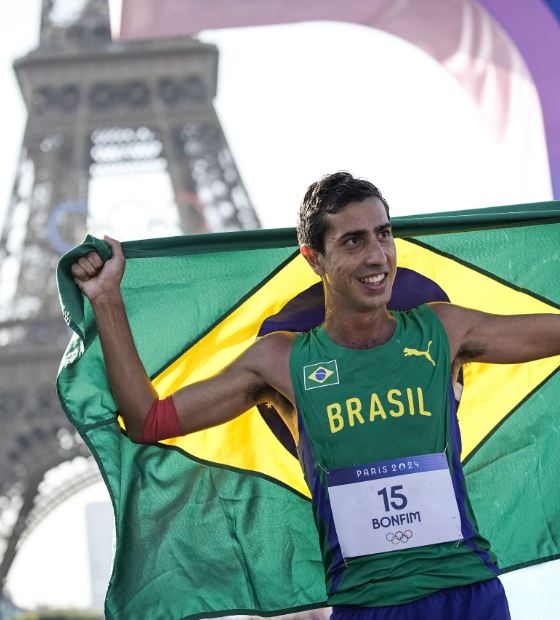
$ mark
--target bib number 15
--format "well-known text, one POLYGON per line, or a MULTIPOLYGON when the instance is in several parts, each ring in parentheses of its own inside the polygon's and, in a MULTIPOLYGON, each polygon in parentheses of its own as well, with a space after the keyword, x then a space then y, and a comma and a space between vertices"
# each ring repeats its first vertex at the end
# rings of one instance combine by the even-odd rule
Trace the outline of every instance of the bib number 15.
POLYGON ((393 501, 389 501, 388 493, 387 492, 387 488, 384 488, 378 491, 378 495, 382 496, 386 513, 390 511, 390 506, 396 510, 401 510, 406 507, 408 502, 406 496, 401 493, 397 492, 404 487, 401 485, 390 487, 390 498, 393 499, 398 500, 397 502, 393 501))

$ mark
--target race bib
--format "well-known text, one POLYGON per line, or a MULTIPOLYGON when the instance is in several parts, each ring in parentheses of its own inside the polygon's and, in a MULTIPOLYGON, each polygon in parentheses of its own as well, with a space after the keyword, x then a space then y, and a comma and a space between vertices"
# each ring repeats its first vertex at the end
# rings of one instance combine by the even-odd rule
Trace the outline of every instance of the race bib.
POLYGON ((328 471, 326 476, 335 526, 344 557, 354 557, 387 552, 458 540, 462 539, 460 516, 445 454, 432 454, 337 469, 328 471))

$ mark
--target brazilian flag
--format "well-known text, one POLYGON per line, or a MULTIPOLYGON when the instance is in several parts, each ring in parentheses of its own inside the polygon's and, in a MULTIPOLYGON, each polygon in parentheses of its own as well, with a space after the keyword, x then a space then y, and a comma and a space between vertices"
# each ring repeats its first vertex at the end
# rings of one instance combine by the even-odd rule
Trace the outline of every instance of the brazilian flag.
MULTIPOLYGON (((216 428, 148 446, 135 445, 128 440, 109 389, 93 311, 72 282, 70 265, 93 248, 106 260, 110 252, 106 243, 90 237, 60 260, 58 278, 63 313, 74 334, 61 365, 57 386, 62 407, 95 456, 112 498, 116 522, 116 553, 106 604, 108 619, 180 620, 239 614, 275 615, 323 606, 326 598, 322 567, 310 500, 291 436, 273 407, 255 407, 237 419, 216 428)), ((278 330, 306 331, 325 320, 322 284, 300 256, 293 228, 160 239, 123 243, 127 263, 122 292, 134 339, 147 372, 161 397, 219 371, 263 335, 278 330)), ((455 392, 462 435, 462 458, 470 495, 482 534, 489 538, 504 572, 560 557, 560 374, 560 356, 525 364, 509 365, 469 364, 455 392)), ((560 313, 560 201, 535 204, 393 219, 399 264, 390 308, 404 311, 430 301, 446 301, 496 314, 560 313)), ((338 380, 335 364, 308 369, 311 384, 338 380)))

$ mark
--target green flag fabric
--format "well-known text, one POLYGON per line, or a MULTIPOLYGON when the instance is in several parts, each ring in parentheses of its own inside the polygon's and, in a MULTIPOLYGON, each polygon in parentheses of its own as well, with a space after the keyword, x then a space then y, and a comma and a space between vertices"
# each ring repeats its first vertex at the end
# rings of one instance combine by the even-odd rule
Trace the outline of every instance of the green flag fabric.
MULTIPOLYGON (((324 606, 326 599, 323 571, 310 498, 291 437, 275 410, 261 406, 218 428, 146 446, 128 441, 109 388, 92 308, 71 280, 70 265, 93 248, 106 260, 110 254, 106 243, 91 237, 60 260, 58 278, 63 315, 75 333, 62 361, 56 386, 62 407, 89 447, 100 468, 114 505, 117 547, 106 603, 107 619, 180 620, 239 614, 276 615, 324 606)), ((320 324, 324 317, 320 281, 300 256, 294 229, 180 237, 123 243, 127 266, 121 289, 134 339, 144 366, 161 398, 220 370, 260 336, 278 330, 304 331, 320 324)), ((560 557, 560 495, 557 482, 560 475, 560 356, 519 365, 466 365, 455 393, 463 442, 462 458, 468 489, 482 534, 490 540, 503 572, 560 557)), ((406 309, 431 301, 446 301, 496 314, 560 313, 560 202, 543 203, 392 219, 399 263, 391 309, 406 309)))

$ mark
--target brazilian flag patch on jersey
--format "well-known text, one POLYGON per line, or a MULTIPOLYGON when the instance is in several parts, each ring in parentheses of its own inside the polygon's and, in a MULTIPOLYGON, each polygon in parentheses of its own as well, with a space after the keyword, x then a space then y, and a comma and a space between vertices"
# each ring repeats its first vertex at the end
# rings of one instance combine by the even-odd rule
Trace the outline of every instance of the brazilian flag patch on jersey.
POLYGON ((338 370, 336 360, 334 360, 327 362, 320 362, 320 363, 304 367, 304 380, 305 390, 308 390, 320 387, 325 387, 331 385, 337 385, 339 382, 338 370))

